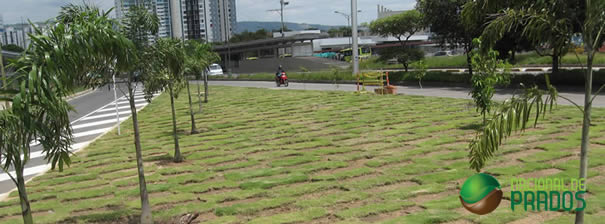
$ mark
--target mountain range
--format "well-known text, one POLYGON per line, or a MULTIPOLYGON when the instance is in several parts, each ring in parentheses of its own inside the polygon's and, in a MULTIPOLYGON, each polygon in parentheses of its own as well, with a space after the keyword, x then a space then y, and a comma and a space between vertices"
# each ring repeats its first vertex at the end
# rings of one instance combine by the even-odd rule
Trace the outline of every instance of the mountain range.
MULTIPOLYGON (((237 23, 237 28, 236 26, 235 32, 239 34, 245 31, 254 32, 261 29, 264 29, 269 31, 274 30, 281 30, 281 22, 271 22, 249 21, 242 21, 237 23)), ((343 26, 335 26, 316 24, 297 23, 289 22, 284 22, 286 27, 291 30, 303 30, 311 28, 321 29, 319 30, 327 31, 333 28, 338 28, 343 26)))

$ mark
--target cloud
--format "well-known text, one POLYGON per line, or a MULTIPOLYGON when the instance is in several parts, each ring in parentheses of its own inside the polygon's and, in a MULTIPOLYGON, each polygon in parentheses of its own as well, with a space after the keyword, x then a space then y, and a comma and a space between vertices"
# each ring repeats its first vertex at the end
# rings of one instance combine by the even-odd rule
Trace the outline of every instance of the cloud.
MULTIPOLYGON (((44 21, 56 17, 61 7, 67 4, 72 3, 78 4, 83 2, 83 0, 0 0, 0 14, 2 15, 5 24, 21 23, 22 19, 25 21, 29 20, 33 21, 44 21)), ((108 9, 114 6, 114 0, 86 0, 84 1, 98 6, 104 9, 108 9)))
MULTIPOLYGON (((290 2, 284 13, 285 21, 303 23, 333 25, 342 25, 347 24, 347 20, 341 15, 335 14, 334 11, 350 12, 351 0, 286 0, 290 2)), ((55 17, 59 11, 61 6, 70 3, 81 3, 83 0, 0 0, 0 12, 3 16, 5 24, 20 23, 22 16, 24 20, 30 19, 33 21, 43 21, 55 17)), ((279 13, 275 12, 268 12, 267 10, 280 8, 279 0, 236 0, 237 8, 237 17, 238 21, 280 21, 279 13)), ((380 4, 393 10, 397 10, 412 9, 417 1, 413 0, 358 0, 358 9, 362 10, 358 19, 359 23, 374 20, 377 16, 377 5, 380 4)), ((84 0, 105 9, 108 9, 114 6, 114 0, 84 0)))

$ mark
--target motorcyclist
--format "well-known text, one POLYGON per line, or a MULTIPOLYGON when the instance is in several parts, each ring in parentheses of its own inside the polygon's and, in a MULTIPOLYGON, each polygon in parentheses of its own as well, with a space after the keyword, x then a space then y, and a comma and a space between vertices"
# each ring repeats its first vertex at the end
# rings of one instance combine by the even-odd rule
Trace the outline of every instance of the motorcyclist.
POLYGON ((283 65, 279 65, 279 66, 276 73, 276 80, 280 80, 278 79, 281 78, 283 72, 285 72, 282 66, 283 65))

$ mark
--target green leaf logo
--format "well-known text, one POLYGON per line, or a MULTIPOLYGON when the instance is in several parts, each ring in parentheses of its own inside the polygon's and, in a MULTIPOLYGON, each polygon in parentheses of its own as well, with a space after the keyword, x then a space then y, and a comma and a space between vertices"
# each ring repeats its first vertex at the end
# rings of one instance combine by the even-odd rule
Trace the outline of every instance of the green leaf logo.
POLYGON ((463 185, 460 192, 460 199, 464 208, 473 213, 480 215, 482 215, 490 213, 498 207, 501 201, 503 193, 502 193, 499 182, 491 175, 483 173, 478 173, 468 178, 463 185))

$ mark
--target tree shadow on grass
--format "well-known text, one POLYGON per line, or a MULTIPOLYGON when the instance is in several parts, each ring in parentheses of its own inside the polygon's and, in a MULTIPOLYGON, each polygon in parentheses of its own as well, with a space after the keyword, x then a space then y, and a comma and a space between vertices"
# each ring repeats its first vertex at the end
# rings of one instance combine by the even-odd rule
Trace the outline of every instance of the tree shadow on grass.
POLYGON ((481 131, 479 130, 483 127, 482 123, 471 123, 473 124, 462 125, 464 126, 459 126, 458 129, 463 130, 468 130, 481 131))
MULTIPOLYGON (((140 223, 140 216, 128 213, 124 207, 120 207, 113 210, 92 214, 88 214, 70 217, 63 220, 58 223, 120 223, 135 224, 140 223)), ((90 211, 94 213, 94 209, 90 211)))

